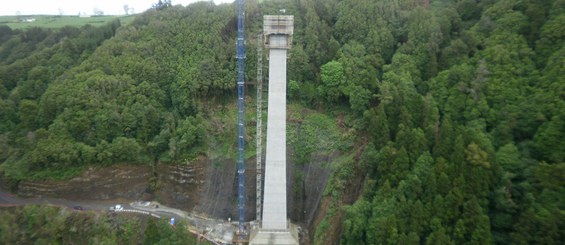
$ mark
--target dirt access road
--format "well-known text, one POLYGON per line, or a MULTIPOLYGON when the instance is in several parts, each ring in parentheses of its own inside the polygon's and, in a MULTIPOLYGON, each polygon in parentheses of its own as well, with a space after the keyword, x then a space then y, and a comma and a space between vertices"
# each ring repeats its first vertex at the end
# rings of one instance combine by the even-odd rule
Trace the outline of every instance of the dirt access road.
POLYGON ((141 211, 146 214, 150 214, 155 217, 164 218, 168 219, 173 218, 178 221, 183 219, 188 223, 191 230, 202 235, 207 239, 219 243, 231 243, 235 229, 235 225, 227 223, 223 220, 209 219, 192 215, 184 211, 164 206, 155 202, 140 202, 138 201, 129 203, 109 200, 101 201, 78 201, 54 198, 21 198, 1 189, 0 190, 0 207, 29 205, 30 204, 46 204, 74 209, 74 207, 79 206, 86 210, 102 212, 108 211, 110 207, 120 203, 124 208, 124 210, 116 213, 125 213, 135 211, 141 211))
POLYGON ((19 206, 31 204, 46 204, 74 209, 79 206, 83 210, 99 211, 101 212, 108 211, 110 207, 119 204, 123 206, 124 210, 135 210, 144 211, 155 214, 162 218, 175 218, 176 220, 187 219, 188 215, 181 215, 185 212, 183 211, 166 207, 149 210, 133 206, 128 203, 121 201, 106 200, 104 201, 78 201, 54 198, 20 198, 4 190, 0 189, 0 207, 13 206, 19 206))
POLYGON ((108 208, 117 203, 110 201, 75 201, 62 199, 52 198, 20 198, 4 190, 0 189, 0 206, 18 206, 30 204, 48 204, 57 206, 66 207, 72 208, 76 206, 80 206, 87 210, 99 210, 101 211, 108 210, 108 208))
POLYGON ((19 206, 31 204, 46 204, 74 209, 75 207, 80 206, 83 210, 102 211, 108 211, 111 206, 118 204, 122 205, 125 210, 138 210, 156 214, 160 217, 165 218, 171 218, 173 217, 177 220, 184 219, 188 219, 189 216, 184 211, 163 206, 158 208, 160 204, 154 205, 150 208, 145 208, 140 205, 132 205, 127 202, 110 200, 98 201, 87 201, 83 200, 79 201, 55 198, 20 198, 4 190, 0 189, 0 207, 5 206, 19 206))

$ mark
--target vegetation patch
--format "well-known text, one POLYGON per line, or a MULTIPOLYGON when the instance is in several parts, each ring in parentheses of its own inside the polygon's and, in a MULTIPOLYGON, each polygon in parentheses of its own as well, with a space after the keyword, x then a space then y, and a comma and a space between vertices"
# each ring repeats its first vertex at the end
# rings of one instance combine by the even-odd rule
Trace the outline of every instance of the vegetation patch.
POLYGON ((43 28, 56 29, 70 26, 75 27, 80 27, 86 25, 101 26, 117 19, 123 24, 126 24, 132 21, 135 17, 135 15, 119 16, 88 16, 86 17, 62 15, 29 15, 24 16, 0 16, 0 25, 6 25, 13 29, 27 29, 36 27, 43 28))
POLYGON ((66 208, 62 208, 45 205, 27 205, 25 206, 0 209, 0 242, 4 244, 28 244, 32 243, 57 244, 158 244, 162 243, 171 244, 200 244, 195 236, 188 231, 187 224, 183 221, 177 221, 175 226, 171 226, 165 219, 157 219, 143 215, 134 216, 122 215, 112 215, 108 213, 98 213, 91 211, 73 211, 66 208))
POLYGON ((345 130, 338 127, 336 123, 336 119, 324 114, 307 109, 297 104, 289 105, 290 112, 287 127, 287 142, 292 148, 292 158, 294 162, 301 165, 308 163, 311 159, 313 154, 322 155, 329 155, 340 150, 347 150, 348 145, 352 139, 344 137, 342 133, 345 130))

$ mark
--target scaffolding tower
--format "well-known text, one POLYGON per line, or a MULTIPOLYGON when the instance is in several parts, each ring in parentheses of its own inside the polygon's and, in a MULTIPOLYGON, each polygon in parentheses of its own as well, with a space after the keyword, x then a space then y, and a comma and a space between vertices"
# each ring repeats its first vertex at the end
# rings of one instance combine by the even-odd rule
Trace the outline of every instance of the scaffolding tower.
POLYGON ((238 194, 239 228, 238 233, 241 240, 245 237, 244 222, 245 224, 245 167, 244 160, 245 156, 244 135, 244 128, 245 124, 244 121, 245 116, 244 111, 245 80, 244 76, 245 66, 245 25, 244 0, 237 0, 238 15, 237 18, 237 68, 238 74, 237 79, 238 101, 238 180, 238 194))
POLYGON ((257 136, 257 145, 256 149, 257 153, 256 157, 257 163, 256 170, 257 168, 256 185, 256 220, 261 221, 262 203, 262 99, 263 87, 262 62, 263 50, 262 39, 263 35, 261 32, 258 36, 257 49, 257 110, 257 123, 256 128, 257 136))

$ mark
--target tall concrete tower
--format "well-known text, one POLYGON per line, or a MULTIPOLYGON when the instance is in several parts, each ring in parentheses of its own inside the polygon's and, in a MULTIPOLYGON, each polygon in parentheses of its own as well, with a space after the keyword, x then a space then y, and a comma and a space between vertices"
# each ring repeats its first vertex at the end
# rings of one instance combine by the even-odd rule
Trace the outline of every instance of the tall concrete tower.
POLYGON ((286 92, 287 52, 291 47, 293 31, 293 16, 285 15, 265 15, 263 30, 265 45, 269 52, 269 79, 268 102, 267 138, 266 153, 265 178, 263 208, 261 227, 252 237, 250 244, 298 244, 296 232, 292 232, 291 226, 288 220, 287 212, 286 157, 286 92))

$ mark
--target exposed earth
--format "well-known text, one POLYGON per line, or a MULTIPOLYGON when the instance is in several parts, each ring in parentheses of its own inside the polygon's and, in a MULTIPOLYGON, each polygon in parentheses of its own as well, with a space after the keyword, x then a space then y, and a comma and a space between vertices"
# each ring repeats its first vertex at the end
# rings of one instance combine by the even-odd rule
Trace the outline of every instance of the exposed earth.
MULTIPOLYGON (((11 190, 14 196, 25 198, 27 203, 42 203, 46 200, 57 205, 72 207, 77 204, 89 209, 103 210, 115 203, 129 203, 137 201, 158 201, 164 205, 202 217, 221 220, 236 219, 237 212, 236 163, 232 160, 215 160, 203 157, 195 161, 185 164, 158 164, 156 169, 157 176, 153 178, 152 167, 144 165, 115 165, 107 167, 91 167, 72 179, 63 181, 55 180, 23 181, 11 186, 5 181, 0 181, 0 188, 4 190, 11 190)), ((303 227, 310 227, 315 217, 330 170, 329 164, 333 157, 323 156, 314 156, 310 164, 296 165, 289 160, 287 174, 288 214, 292 222, 303 227), (302 178, 295 178, 296 168, 300 168, 302 178)), ((255 158, 247 159, 246 180, 246 217, 248 221, 254 220, 256 216, 255 208, 256 184, 255 158)), ((13 196, 7 192, 1 192, 0 202, 19 202, 20 199, 13 196)))

